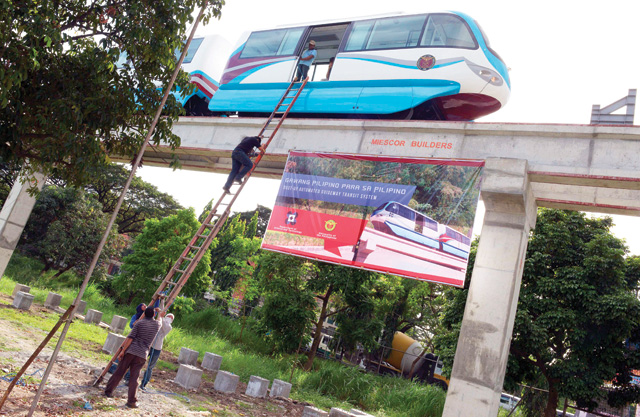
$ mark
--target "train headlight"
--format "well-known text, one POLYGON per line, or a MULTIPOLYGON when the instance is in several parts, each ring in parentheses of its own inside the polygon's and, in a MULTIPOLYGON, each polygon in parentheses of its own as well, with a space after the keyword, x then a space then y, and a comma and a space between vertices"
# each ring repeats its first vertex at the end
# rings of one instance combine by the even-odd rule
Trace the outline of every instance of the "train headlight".
POLYGON ((501 86, 504 82, 502 77, 495 71, 489 68, 483 67, 472 63, 467 60, 467 64, 472 71, 486 82, 491 84, 495 86, 501 86))

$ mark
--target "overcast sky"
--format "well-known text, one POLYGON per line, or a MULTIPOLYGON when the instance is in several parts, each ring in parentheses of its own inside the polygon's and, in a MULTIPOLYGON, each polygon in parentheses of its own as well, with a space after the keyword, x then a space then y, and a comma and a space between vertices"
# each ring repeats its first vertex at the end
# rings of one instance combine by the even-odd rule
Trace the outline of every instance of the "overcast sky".
MULTIPOLYGON (((224 36, 233 46, 244 31, 271 28, 279 25, 364 16, 395 12, 417 13, 447 10, 464 12, 477 20, 489 38, 492 48, 499 53, 510 69, 512 92, 510 101, 503 109, 477 122, 588 124, 593 104, 608 105, 625 96, 630 88, 640 88, 640 55, 635 48, 640 37, 640 0, 599 2, 566 0, 525 2, 514 1, 468 0, 428 1, 395 0, 391 2, 375 2, 359 0, 327 0, 309 3, 290 0, 226 0, 221 19, 199 28, 198 35, 217 34, 224 36)), ((195 207, 197 215, 211 198, 218 198, 225 175, 144 167, 139 172, 141 177, 176 197, 183 205, 195 207)), ((234 205, 234 211, 250 210, 259 204, 272 207, 280 181, 252 178, 234 205)), ((640 255, 639 219, 634 217, 614 216, 616 235, 627 240, 631 253, 640 255)))

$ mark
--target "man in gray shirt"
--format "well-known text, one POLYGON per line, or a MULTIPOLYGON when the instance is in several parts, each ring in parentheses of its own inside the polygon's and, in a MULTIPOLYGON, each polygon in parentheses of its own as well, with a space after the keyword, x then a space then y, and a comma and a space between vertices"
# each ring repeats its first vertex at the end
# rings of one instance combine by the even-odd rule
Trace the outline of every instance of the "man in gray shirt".
MULTIPOLYGON (((172 330, 172 323, 174 318, 174 314, 167 314, 162 320, 162 324, 150 349, 148 365, 143 377, 140 387, 141 390, 145 390, 151 378, 153 369, 155 366, 162 350, 163 346, 163 342, 168 333, 172 330)), ((159 315, 164 316, 165 312, 164 312, 159 315)))
POLYGON ((161 326, 160 320, 154 320, 154 309, 147 308, 142 319, 138 320, 122 346, 122 353, 118 356, 119 362, 117 369, 109 380, 105 389, 105 395, 108 397, 113 397, 113 392, 125 374, 128 369, 130 372, 130 381, 128 389, 128 399, 126 406, 130 408, 137 408, 137 401, 136 394, 138 386, 138 379, 140 371, 144 365, 149 349, 161 326))

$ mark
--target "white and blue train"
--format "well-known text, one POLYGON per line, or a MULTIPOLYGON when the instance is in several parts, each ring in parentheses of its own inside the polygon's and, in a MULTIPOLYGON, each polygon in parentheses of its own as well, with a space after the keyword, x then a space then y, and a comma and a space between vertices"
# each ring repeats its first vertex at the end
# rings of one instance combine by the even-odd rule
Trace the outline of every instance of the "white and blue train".
POLYGON ((468 259, 471 242, 469 237, 446 225, 441 224, 429 217, 398 202, 389 201, 375 209, 371 215, 370 220, 376 230, 411 241, 418 244, 464 259, 468 259))
MULTIPOLYGON (((245 34, 227 62, 213 96, 202 94, 191 102, 191 107, 201 110, 206 104, 211 115, 238 115, 257 116, 270 114, 294 76, 299 57, 311 39, 315 41, 318 55, 309 72, 309 82, 291 112, 300 117, 377 118, 432 120, 473 120, 496 111, 507 103, 510 93, 510 81, 507 67, 490 45, 479 25, 467 15, 456 12, 439 12, 430 14, 398 15, 305 25, 297 25, 253 32, 245 34)), ((207 80, 206 71, 192 67, 184 69, 207 80)))

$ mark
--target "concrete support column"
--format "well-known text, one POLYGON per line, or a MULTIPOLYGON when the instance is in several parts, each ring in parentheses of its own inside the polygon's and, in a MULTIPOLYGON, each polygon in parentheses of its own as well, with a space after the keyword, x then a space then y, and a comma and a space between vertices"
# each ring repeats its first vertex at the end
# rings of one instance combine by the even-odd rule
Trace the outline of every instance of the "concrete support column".
MULTIPOLYGON (((19 177, 16 180, 0 212, 0 278, 1 278, 16 247, 28 219, 35 204, 36 198, 29 195, 28 190, 32 184, 19 177)), ((44 186, 45 178, 42 174, 35 174, 38 191, 44 186)))
POLYGON ((493 417, 497 416, 509 351, 529 233, 536 220, 536 206, 527 175, 528 167, 526 160, 490 158, 486 160, 484 177, 481 194, 486 210, 457 348, 444 410, 443 417, 493 417))

